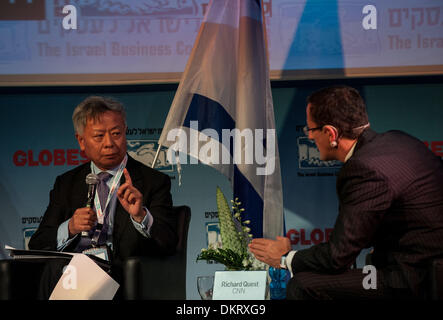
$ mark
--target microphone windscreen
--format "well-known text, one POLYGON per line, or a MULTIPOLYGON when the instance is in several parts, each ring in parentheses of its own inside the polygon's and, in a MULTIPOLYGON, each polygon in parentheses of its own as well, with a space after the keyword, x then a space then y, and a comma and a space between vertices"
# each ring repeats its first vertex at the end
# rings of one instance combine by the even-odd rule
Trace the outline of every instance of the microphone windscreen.
POLYGON ((98 175, 97 175, 93 173, 89 173, 86 177, 85 182, 86 180, 86 184, 91 185, 95 185, 99 183, 99 179, 98 175))

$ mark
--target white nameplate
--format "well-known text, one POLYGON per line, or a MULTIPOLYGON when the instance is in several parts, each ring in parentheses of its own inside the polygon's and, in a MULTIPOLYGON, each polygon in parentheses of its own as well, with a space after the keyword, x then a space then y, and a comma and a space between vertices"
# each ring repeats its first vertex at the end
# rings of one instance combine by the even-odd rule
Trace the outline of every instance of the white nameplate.
POLYGON ((264 300, 266 291, 266 271, 216 271, 215 275, 213 293, 213 300, 264 300))

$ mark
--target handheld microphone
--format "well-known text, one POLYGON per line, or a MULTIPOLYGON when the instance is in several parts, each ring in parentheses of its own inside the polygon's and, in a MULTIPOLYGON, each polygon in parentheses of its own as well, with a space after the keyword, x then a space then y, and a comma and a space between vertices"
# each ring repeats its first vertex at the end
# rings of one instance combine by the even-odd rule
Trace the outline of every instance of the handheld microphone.
POLYGON ((91 173, 87 175, 85 181, 88 186, 88 193, 86 207, 91 208, 93 203, 96 189, 96 187, 99 182, 99 177, 95 174, 91 173))
MULTIPOLYGON (((99 182, 99 177, 95 174, 91 173, 86 176, 86 177, 85 181, 88 186, 88 193, 87 198, 86 207, 91 208, 92 208, 95 195, 96 187, 99 182)), ((82 231, 81 236, 88 236, 88 232, 86 231, 82 231)))

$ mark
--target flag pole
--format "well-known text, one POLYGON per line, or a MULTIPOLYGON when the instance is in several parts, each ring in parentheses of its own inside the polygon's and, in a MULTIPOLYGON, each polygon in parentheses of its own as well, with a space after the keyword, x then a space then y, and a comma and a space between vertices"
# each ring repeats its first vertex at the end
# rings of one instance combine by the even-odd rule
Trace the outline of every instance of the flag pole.
POLYGON ((152 168, 154 168, 156 164, 156 162, 158 158, 161 147, 161 144, 159 144, 157 151, 152 164, 151 167, 152 168))

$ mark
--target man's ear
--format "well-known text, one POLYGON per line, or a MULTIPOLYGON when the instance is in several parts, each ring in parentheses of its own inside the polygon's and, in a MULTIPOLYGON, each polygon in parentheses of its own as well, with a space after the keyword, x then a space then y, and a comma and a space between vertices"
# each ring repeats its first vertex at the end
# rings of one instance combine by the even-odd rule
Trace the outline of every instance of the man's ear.
POLYGON ((338 133, 337 129, 333 126, 329 125, 325 125, 323 128, 325 131, 329 136, 329 142, 337 141, 338 139, 338 133))
POLYGON ((75 136, 79 144, 81 151, 84 151, 85 149, 84 140, 83 136, 77 133, 76 132, 75 136))

